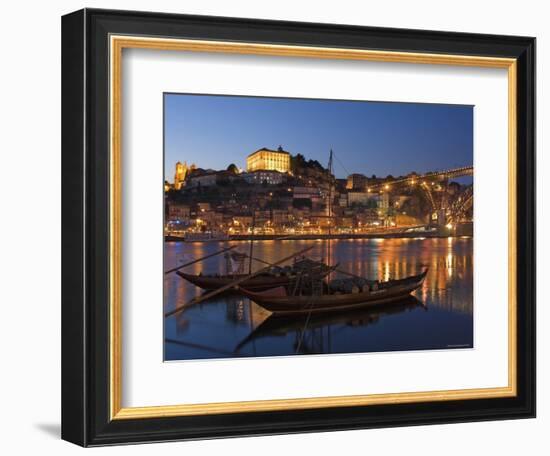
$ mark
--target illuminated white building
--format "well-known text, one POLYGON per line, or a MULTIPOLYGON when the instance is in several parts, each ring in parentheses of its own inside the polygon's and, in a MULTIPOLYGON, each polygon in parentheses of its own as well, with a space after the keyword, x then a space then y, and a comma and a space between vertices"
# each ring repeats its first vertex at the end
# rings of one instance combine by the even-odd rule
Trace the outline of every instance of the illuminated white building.
POLYGON ((252 172, 261 170, 270 171, 277 171, 283 173, 288 173, 290 170, 290 153, 283 150, 280 145, 276 151, 265 148, 260 149, 250 154, 247 158, 247 171, 252 172))

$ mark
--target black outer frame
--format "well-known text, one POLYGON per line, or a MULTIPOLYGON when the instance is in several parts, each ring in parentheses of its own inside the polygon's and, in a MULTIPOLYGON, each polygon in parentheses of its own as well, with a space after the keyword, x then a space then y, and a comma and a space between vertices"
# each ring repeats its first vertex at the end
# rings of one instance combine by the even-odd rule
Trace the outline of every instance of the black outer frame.
POLYGON ((158 441, 370 428, 535 417, 535 38, 488 35, 214 17, 88 9, 84 9, 62 17, 62 439, 84 446, 91 446, 158 441), (518 396, 507 398, 325 408, 308 410, 241 413, 187 417, 121 420, 110 421, 109 412, 109 59, 108 38, 110 34, 135 35, 363 49, 518 58, 517 123, 517 291, 518 295, 517 342, 518 396))

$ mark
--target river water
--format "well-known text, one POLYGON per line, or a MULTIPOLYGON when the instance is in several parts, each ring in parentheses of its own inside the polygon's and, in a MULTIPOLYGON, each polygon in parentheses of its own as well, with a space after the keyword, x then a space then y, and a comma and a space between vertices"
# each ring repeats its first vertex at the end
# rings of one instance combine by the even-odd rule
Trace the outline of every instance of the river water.
MULTIPOLYGON (((422 288, 413 293, 413 299, 374 310, 299 319, 273 319, 261 308, 247 298, 236 294, 217 296, 185 311, 165 319, 164 360, 179 360, 305 354, 351 353, 413 350, 473 348, 473 238, 427 238, 423 239, 378 239, 332 240, 330 246, 330 264, 339 263, 339 268, 370 279, 386 280, 420 273, 428 265, 429 272, 422 288)), ((315 246, 307 255, 317 259, 328 258, 327 241, 272 240, 254 242, 254 256, 274 262, 309 246, 315 246)), ((215 252, 234 242, 190 243, 165 243, 165 270, 215 252)), ((205 292, 172 273, 164 277, 164 313, 205 292)), ((226 271, 223 254, 187 267, 184 271, 194 274, 226 271)), ((239 242, 238 251, 248 252, 249 242, 239 242)), ((255 263, 253 269, 259 269, 263 265, 255 263)))

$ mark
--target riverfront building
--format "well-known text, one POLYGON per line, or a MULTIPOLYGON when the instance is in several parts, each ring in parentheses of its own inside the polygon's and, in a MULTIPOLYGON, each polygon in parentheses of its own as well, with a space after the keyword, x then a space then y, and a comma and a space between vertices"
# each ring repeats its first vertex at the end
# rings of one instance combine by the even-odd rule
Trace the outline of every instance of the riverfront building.
POLYGON ((361 205, 368 205, 371 200, 377 201, 379 196, 366 192, 348 192, 347 196, 348 200, 348 205, 353 206, 354 204, 361 205))
POLYGON ((290 170, 290 153, 286 151, 285 152, 281 146, 275 151, 264 147, 248 155, 247 160, 247 171, 252 172, 261 170, 268 171, 277 171, 283 173, 288 173, 290 170))
POLYGON ((368 180, 365 175, 361 174, 353 173, 355 174, 350 174, 347 178, 346 189, 351 190, 361 191, 361 192, 366 190, 368 180))
POLYGON ((175 203, 168 203, 168 221, 179 221, 177 222, 189 221, 190 215, 190 208, 188 205, 184 205, 175 203))
POLYGON ((242 178, 249 184, 261 184, 265 183, 269 185, 278 185, 283 183, 285 175, 283 173, 276 171, 272 171, 258 170, 258 171, 243 173, 239 176, 242 178))

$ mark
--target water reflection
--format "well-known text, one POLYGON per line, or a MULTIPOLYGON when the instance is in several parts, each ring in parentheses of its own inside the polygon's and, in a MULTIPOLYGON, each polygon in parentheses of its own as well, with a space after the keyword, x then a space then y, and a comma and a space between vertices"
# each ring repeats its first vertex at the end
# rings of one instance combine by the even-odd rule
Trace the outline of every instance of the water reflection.
POLYGON ((309 354, 314 353, 318 354, 331 352, 331 326, 364 327, 375 324, 385 316, 412 310, 417 307, 422 307, 427 310, 417 298, 412 296, 401 302, 375 309, 345 312, 334 315, 317 315, 310 318, 304 316, 297 318, 264 318, 257 322, 255 327, 251 331, 234 349, 235 354, 252 341, 274 335, 283 336, 292 335, 295 339, 294 345, 296 354, 309 354), (326 332, 326 337, 322 336, 326 332))
MULTIPOLYGON (((165 319, 165 356, 166 360, 213 358, 236 356, 267 356, 312 353, 335 353, 444 348, 451 346, 471 347, 473 342, 473 240, 466 238, 437 239, 333 240, 330 251, 330 263, 339 263, 340 268, 368 278, 398 278, 420 273, 425 266, 430 267, 424 286, 415 292, 416 305, 406 305, 399 311, 385 309, 358 319, 358 315, 341 315, 312 320, 306 325, 300 327, 300 321, 286 322, 266 320, 266 312, 246 298, 235 294, 215 297, 187 311, 165 319), (353 321, 367 321, 369 324, 352 324, 353 321)), ((327 260, 326 242, 289 240, 285 241, 259 241, 254 244, 255 255, 272 262, 308 246, 315 245, 310 254, 314 258, 327 260)), ((221 249, 229 243, 165 243, 165 269, 221 249)), ((168 274, 164 280, 165 312, 188 301, 204 292, 174 274, 168 274)), ((224 272, 224 263, 218 256, 185 268, 189 273, 210 272, 224 272)), ((244 241, 238 250, 245 251, 248 245, 244 241)), ((262 268, 261 264, 255 263, 252 270, 262 268)))

